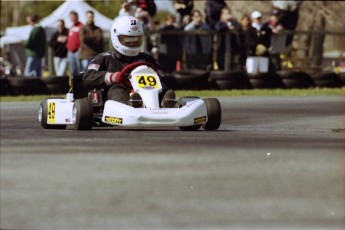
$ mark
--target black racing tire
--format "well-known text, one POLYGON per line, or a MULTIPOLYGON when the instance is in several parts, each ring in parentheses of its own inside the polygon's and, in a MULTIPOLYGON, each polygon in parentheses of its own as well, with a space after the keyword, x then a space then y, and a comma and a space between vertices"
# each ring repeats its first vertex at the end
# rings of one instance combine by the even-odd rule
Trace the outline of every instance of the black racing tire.
POLYGON ((42 101, 39 106, 38 115, 38 120, 41 126, 46 129, 66 129, 67 125, 53 125, 47 124, 48 112, 48 105, 47 100, 50 99, 63 99, 61 98, 55 97, 57 98, 50 98, 42 100, 42 101))
POLYGON ((22 77, 18 76, 20 77, 9 77, 8 80, 10 86, 12 90, 14 95, 44 95, 49 93, 48 89, 47 88, 41 79, 36 77, 22 77))
POLYGON ((247 88, 247 84, 248 80, 245 72, 239 71, 211 71, 210 74, 210 79, 215 88, 220 89, 243 89, 247 88))
POLYGON ((42 78, 42 80, 45 84, 50 94, 64 94, 68 92, 70 88, 69 79, 69 77, 67 76, 63 76, 59 77, 52 77, 42 78))
POLYGON ((313 81, 310 76, 305 72, 299 71, 281 70, 283 71, 278 71, 276 72, 280 78, 284 86, 284 88, 290 89, 297 88, 301 89, 304 88, 308 88, 314 86, 313 81))
POLYGON ((182 130, 187 131, 196 131, 200 129, 202 125, 196 125, 192 126, 190 126, 178 127, 182 130))
POLYGON ((198 90, 205 89, 209 89, 209 72, 204 70, 196 69, 190 69, 188 70, 176 71, 172 73, 173 76, 180 90, 181 89, 194 89, 198 90))
POLYGON ((93 125, 93 108, 91 103, 88 98, 85 98, 81 99, 77 99, 74 104, 73 109, 73 121, 75 129, 80 130, 91 130, 93 125))
POLYGON ((42 81, 46 84, 63 84, 67 82, 68 84, 69 78, 68 76, 54 76, 52 77, 42 77, 42 81))
POLYGON ((46 86, 50 94, 64 94, 68 93, 68 92, 70 89, 71 88, 67 85, 63 85, 51 84, 47 84, 46 86))
POLYGON ((325 88, 335 88, 340 87, 343 85, 339 77, 339 75, 333 72, 322 72, 322 73, 314 75, 312 78, 313 78, 315 85, 315 86, 325 88))
POLYGON ((205 99, 204 99, 207 109, 207 111, 208 121, 201 126, 206 130, 215 130, 219 128, 221 123, 221 106, 217 98, 207 98, 205 99))
POLYGON ((250 88, 259 89, 266 89, 283 88, 283 84, 281 80, 277 74, 273 72, 266 72, 268 73, 264 73, 248 74, 248 75, 250 86, 250 88))

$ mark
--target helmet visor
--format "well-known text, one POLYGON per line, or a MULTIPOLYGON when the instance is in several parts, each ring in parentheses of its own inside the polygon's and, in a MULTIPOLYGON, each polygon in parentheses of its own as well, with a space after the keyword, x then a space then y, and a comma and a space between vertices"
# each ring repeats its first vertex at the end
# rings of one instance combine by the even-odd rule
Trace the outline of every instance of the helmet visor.
POLYGON ((128 47, 140 47, 142 45, 143 39, 143 35, 137 36, 131 36, 123 35, 119 35, 118 38, 121 44, 128 47))

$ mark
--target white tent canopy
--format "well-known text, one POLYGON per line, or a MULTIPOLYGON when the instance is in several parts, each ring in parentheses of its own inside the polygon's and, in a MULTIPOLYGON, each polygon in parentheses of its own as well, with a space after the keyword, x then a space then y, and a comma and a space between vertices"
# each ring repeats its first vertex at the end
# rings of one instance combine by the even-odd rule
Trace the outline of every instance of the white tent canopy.
MULTIPOLYGON (((86 20, 86 16, 85 15, 86 11, 91 10, 95 13, 95 24, 101 28, 106 35, 109 32, 113 21, 114 20, 106 17, 82 0, 65 0, 65 2, 58 7, 55 11, 48 16, 42 19, 39 23, 46 29, 48 36, 48 40, 54 31, 56 31, 57 26, 57 22, 59 19, 63 19, 67 28, 71 27, 71 22, 69 19, 69 13, 73 10, 77 12, 79 16, 80 21, 85 24, 86 20)), ((27 40, 33 26, 27 25, 26 26, 12 27, 8 27, 5 32, 5 36, 1 37, 0 42, 0 46, 2 47, 7 44, 19 43, 22 41, 27 40)), ((176 12, 173 6, 173 2, 171 0, 165 1, 155 1, 158 11, 167 11, 173 14, 177 13, 176 12)), ((118 13, 114 8, 114 19, 118 13)))
MULTIPOLYGON (((107 18, 82 0, 67 0, 62 4, 52 13, 48 16, 42 19, 40 23, 46 30, 49 38, 54 30, 56 31, 58 19, 63 19, 67 28, 71 27, 71 22, 69 19, 69 13, 73 10, 77 12, 79 16, 79 20, 84 24, 86 23, 86 11, 90 10, 95 13, 95 24, 98 26, 106 33, 109 32, 114 19, 107 18)), ((28 39, 32 26, 28 25, 26 26, 14 27, 10 27, 6 28, 5 35, 1 39, 1 47, 7 44, 17 43, 28 39)), ((118 13, 114 12, 114 16, 118 13)))

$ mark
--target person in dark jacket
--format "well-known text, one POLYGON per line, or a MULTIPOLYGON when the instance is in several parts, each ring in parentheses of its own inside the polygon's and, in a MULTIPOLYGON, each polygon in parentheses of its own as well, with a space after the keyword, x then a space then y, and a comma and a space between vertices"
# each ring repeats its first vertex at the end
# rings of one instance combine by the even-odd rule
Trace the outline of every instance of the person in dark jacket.
POLYGON ((54 56, 54 64, 55 72, 56 76, 64 76, 66 75, 67 63, 67 51, 66 47, 68 32, 67 28, 65 26, 64 20, 60 19, 59 21, 58 19, 58 27, 57 25, 58 30, 54 33, 49 43, 49 46, 52 47, 54 56))
MULTIPOLYGON (((212 36, 208 34, 202 35, 204 34, 196 34, 194 35, 186 35, 184 39, 184 47, 187 55, 186 60, 187 58, 187 67, 189 68, 204 69, 208 69, 211 64, 212 54, 212 36)), ((192 15, 192 21, 184 27, 184 31, 205 32, 210 32, 211 30, 209 26, 203 20, 203 16, 200 10, 193 10, 192 15)))
MULTIPOLYGON (((280 15, 280 20, 285 30, 295 30, 297 26, 298 22, 299 12, 300 7, 303 2, 302 0, 289 1, 283 0, 285 1, 272 1, 272 3, 275 9, 277 9, 280 15)), ((286 47, 291 46, 293 39, 293 34, 288 34, 286 40, 286 47)))
POLYGON ((128 104, 130 99, 140 100, 140 95, 137 93, 131 92, 132 89, 129 80, 121 77, 119 73, 127 65, 136 62, 146 62, 150 63, 158 69, 158 74, 163 77, 161 78, 163 87, 162 93, 160 93, 160 99, 162 102, 162 107, 174 107, 175 101, 172 105, 172 102, 175 98, 175 92, 167 89, 164 83, 164 74, 159 70, 159 66, 155 59, 150 55, 146 53, 140 52, 144 34, 141 22, 135 18, 130 16, 123 16, 117 18, 114 22, 111 29, 111 37, 112 45, 114 49, 97 55, 90 63, 83 77, 85 87, 91 89, 95 88, 104 89, 107 96, 106 100, 113 100, 121 103, 128 104))
MULTIPOLYGON (((217 61, 219 69, 223 70, 225 67, 225 52, 231 52, 231 68, 234 68, 235 64, 238 65, 239 54, 240 46, 238 39, 239 39, 237 34, 231 34, 230 41, 226 39, 226 35, 223 34, 219 36, 220 40, 217 54, 217 61), (232 50, 227 50, 226 47, 226 43, 230 43, 230 49, 232 50)), ((226 33, 231 31, 238 32, 241 28, 241 26, 237 20, 232 16, 230 8, 226 7, 224 7, 221 11, 220 17, 219 21, 215 24, 214 28, 216 32, 222 33, 226 33)))
POLYGON ((87 11, 86 14, 87 21, 86 25, 82 26, 80 29, 80 43, 79 58, 81 62, 81 67, 83 72, 86 70, 89 63, 93 58, 95 56, 99 53, 103 51, 103 33, 101 29, 97 26, 95 25, 94 20, 94 12, 92 11, 87 11))
POLYGON ((154 0, 136 0, 137 2, 137 6, 144 10, 144 11, 148 12, 151 17, 154 17, 156 14, 157 9, 154 0))
POLYGON ((221 11, 223 8, 227 7, 225 0, 206 0, 205 4, 206 22, 211 28, 212 29, 214 29, 215 24, 219 21, 220 17, 221 11))
POLYGON ((27 58, 24 73, 26 77, 40 77, 42 74, 41 58, 45 56, 46 44, 46 34, 44 29, 39 23, 39 19, 37 15, 32 15, 34 16, 28 16, 27 18, 27 22, 28 24, 33 26, 28 40, 24 42, 24 46, 25 44, 27 58))
POLYGON ((280 55, 285 47, 286 43, 286 35, 282 35, 278 33, 284 29, 283 25, 280 19, 280 12, 277 10, 273 10, 270 17, 269 21, 263 24, 262 28, 260 32, 260 37, 259 41, 262 45, 263 43, 267 49, 266 56, 269 56, 270 60, 270 70, 274 71, 282 69, 281 68, 281 64, 280 55))
MULTIPOLYGON (((159 62, 162 67, 163 71, 167 73, 170 73, 176 70, 176 66, 177 60, 181 59, 182 51, 182 47, 180 39, 180 36, 169 34, 162 34, 160 38, 159 49, 158 47, 159 55, 159 62)), ((177 29, 175 26, 175 17, 169 14, 166 17, 166 23, 160 28, 163 33, 167 31, 176 31, 177 29)))
POLYGON ((252 26, 252 24, 251 20, 249 16, 250 15, 243 15, 240 21, 241 23, 241 28, 240 30, 241 34, 239 35, 239 39, 238 41, 240 45, 240 60, 239 60, 241 67, 244 67, 246 62, 246 58, 249 56, 255 56, 256 47, 258 43, 257 29, 252 26))
POLYGON ((177 13, 176 15, 176 19, 177 27, 178 29, 182 28, 187 24, 189 23, 191 13, 193 9, 194 5, 193 0, 174 0, 174 7, 177 13))

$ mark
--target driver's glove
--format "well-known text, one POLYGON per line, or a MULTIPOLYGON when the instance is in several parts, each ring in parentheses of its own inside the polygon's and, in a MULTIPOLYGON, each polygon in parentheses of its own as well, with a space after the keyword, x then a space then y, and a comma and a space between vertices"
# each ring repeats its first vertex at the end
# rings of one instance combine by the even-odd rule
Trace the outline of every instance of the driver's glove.
POLYGON ((120 78, 119 73, 120 72, 113 72, 115 73, 108 72, 105 74, 105 78, 104 78, 106 85, 111 86, 109 85, 115 84, 119 84, 123 82, 122 78, 120 78))

